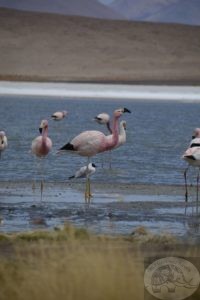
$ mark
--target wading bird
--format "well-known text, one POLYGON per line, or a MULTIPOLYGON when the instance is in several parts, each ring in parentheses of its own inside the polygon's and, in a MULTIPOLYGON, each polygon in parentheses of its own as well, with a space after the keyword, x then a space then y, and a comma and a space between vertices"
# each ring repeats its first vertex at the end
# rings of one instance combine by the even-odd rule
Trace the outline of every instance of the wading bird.
POLYGON ((194 131, 194 133, 188 149, 186 150, 182 156, 182 160, 183 159, 188 163, 188 167, 186 168, 184 172, 185 186, 185 200, 187 203, 188 199, 188 195, 187 178, 187 172, 190 166, 196 167, 198 168, 197 177, 197 193, 196 200, 198 205, 199 182, 200 176, 200 128, 196 128, 194 131))
MULTIPOLYGON (((131 111, 126 108, 121 108, 116 110, 115 110, 113 114, 113 121, 112 136, 107 136, 103 133, 99 131, 92 130, 88 131, 85 131, 81 133, 69 142, 59 149, 59 152, 64 151, 70 151, 79 155, 82 156, 88 157, 88 161, 87 166, 89 163, 89 158, 96 155, 96 154, 111 150, 117 145, 119 140, 119 136, 118 121, 122 114, 127 112, 128 114, 131 111)), ((86 200, 91 198, 89 194, 87 184, 86 186, 86 192, 85 190, 86 200)), ((90 179, 88 185, 90 186, 90 179)))
POLYGON ((67 111, 63 111, 61 112, 56 112, 53 114, 51 116, 52 119, 58 121, 63 119, 64 118, 65 118, 68 113, 67 111))
MULTIPOLYGON (((96 165, 94 163, 90 163, 86 166, 81 167, 78 171, 76 171, 74 175, 69 177, 69 180, 76 178, 86 178, 86 185, 88 185, 87 189, 90 196, 90 197, 92 196, 90 188, 89 179, 91 175, 95 173, 96 169, 96 165)), ((87 197, 87 195, 84 196, 87 197)))
POLYGON ((112 134, 112 130, 110 124, 110 116, 106 113, 102 113, 98 115, 93 119, 97 122, 97 123, 102 125, 106 125, 109 132, 112 134))
POLYGON ((6 148, 8 144, 6 135, 4 131, 0 131, 0 159, 1 157, 2 150, 3 152, 6 148))
MULTIPOLYGON (((52 147, 52 142, 50 138, 48 136, 48 121, 43 119, 39 128, 41 135, 35 138, 32 142, 31 149, 33 154, 40 158, 44 158, 50 151, 52 147)), ((41 201, 42 199, 43 185, 43 181, 41 179, 41 201)))

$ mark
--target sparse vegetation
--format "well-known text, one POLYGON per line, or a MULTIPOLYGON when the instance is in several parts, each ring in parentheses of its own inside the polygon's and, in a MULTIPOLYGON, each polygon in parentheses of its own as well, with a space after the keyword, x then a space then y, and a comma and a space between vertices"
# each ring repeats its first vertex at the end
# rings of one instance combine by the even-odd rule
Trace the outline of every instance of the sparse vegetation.
MULTIPOLYGON (((200 252, 197 246, 193 247, 191 246, 186 248, 181 245, 177 246, 177 241, 169 236, 161 237, 152 235, 142 227, 137 230, 130 236, 115 237, 101 236, 97 236, 89 233, 84 229, 75 228, 69 225, 67 225, 62 228, 57 228, 53 231, 38 231, 34 232, 5 235, 1 234, 0 243, 0 284, 1 288, 0 299, 12 300, 53 299, 84 299, 110 299, 127 299, 143 299, 144 291, 143 275, 144 273, 144 256, 178 255, 191 256, 198 256, 200 252), (167 240, 171 247, 164 247, 167 240)), ((200 296, 197 292, 196 299, 200 296)))

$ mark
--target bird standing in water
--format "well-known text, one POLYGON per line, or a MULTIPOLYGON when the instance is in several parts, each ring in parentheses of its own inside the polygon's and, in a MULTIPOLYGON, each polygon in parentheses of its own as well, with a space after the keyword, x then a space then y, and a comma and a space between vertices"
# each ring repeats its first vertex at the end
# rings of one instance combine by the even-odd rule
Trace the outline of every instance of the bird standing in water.
MULTIPOLYGON (((52 148, 52 142, 50 138, 48 136, 48 121, 46 120, 42 120, 42 121, 39 128, 41 135, 35 138, 32 142, 31 149, 33 154, 42 159, 42 158, 46 157, 52 148)), ((43 185, 43 180, 41 180, 41 199, 42 201, 43 185)))
POLYGON ((8 144, 7 138, 5 132, 4 131, 0 131, 0 159, 1 157, 2 151, 3 151, 7 148, 8 144))
MULTIPOLYGON (((92 196, 90 188, 89 179, 91 175, 95 173, 96 169, 96 165, 93 163, 89 163, 89 165, 81 167, 78 171, 76 171, 74 175, 69 177, 69 180, 76 178, 86 178, 86 185, 88 185, 88 188, 86 190, 88 189, 88 194, 89 192, 90 198, 92 196)), ((87 196, 86 194, 85 197, 87 196)))
POLYGON ((200 128, 196 128, 194 131, 189 147, 184 153, 182 156, 182 160, 183 159, 188 163, 188 167, 186 168, 184 172, 185 186, 185 199, 186 203, 188 200, 188 196, 187 179, 187 172, 190 166, 196 167, 198 168, 197 179, 196 197, 197 207, 197 211, 198 209, 198 198, 199 188, 200 170, 200 128))
MULTIPOLYGON (((111 150, 117 145, 119 140, 119 136, 118 121, 122 114, 127 112, 128 114, 131 111, 126 108, 121 108, 116 110, 115 110, 113 114, 113 122, 112 135, 107 136, 103 133, 99 131, 94 130, 84 131, 74 138, 68 143, 59 149, 59 152, 70 151, 79 155, 82 156, 88 157, 88 161, 87 166, 89 165, 89 161, 90 157, 95 156, 96 154, 111 150)), ((86 196, 86 200, 90 199, 90 195, 89 194, 87 184, 86 186, 86 190, 85 194, 86 196)), ((90 188, 90 180, 89 182, 89 190, 90 188)))

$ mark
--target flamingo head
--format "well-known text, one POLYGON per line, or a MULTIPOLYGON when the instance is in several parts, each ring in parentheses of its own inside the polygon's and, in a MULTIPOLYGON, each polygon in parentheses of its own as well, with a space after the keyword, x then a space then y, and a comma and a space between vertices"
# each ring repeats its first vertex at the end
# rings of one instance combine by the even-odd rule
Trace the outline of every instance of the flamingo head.
POLYGON ((63 117, 65 117, 66 116, 68 112, 64 110, 63 112, 62 110, 63 117))
POLYGON ((42 121, 39 128, 39 131, 41 134, 43 130, 48 128, 48 121, 46 120, 42 120, 42 121))
POLYGON ((5 132, 4 131, 0 131, 0 138, 3 139, 5 135, 5 132))
POLYGON ((200 128, 195 128, 194 133, 193 131, 192 139, 196 138, 200 138, 200 128))
POLYGON ((106 113, 102 113, 98 115, 97 115, 93 120, 100 124, 105 124, 109 123, 110 119, 110 116, 106 113))
POLYGON ((124 113, 131 113, 131 111, 129 109, 125 108, 120 108, 114 111, 114 116, 118 118, 124 113))

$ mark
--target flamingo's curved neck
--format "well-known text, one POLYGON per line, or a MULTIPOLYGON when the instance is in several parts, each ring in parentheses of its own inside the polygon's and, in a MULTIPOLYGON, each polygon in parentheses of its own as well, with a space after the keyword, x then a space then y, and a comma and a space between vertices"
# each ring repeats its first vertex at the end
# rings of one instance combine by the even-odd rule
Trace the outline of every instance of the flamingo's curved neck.
POLYGON ((42 134, 42 141, 45 142, 48 135, 48 129, 46 126, 44 129, 43 127, 42 134))
POLYGON ((111 138, 112 139, 108 138, 106 148, 106 150, 109 150, 115 147, 117 144, 119 140, 119 134, 118 125, 118 121, 119 117, 114 116, 113 125, 112 131, 112 135, 109 137, 113 137, 111 138))

